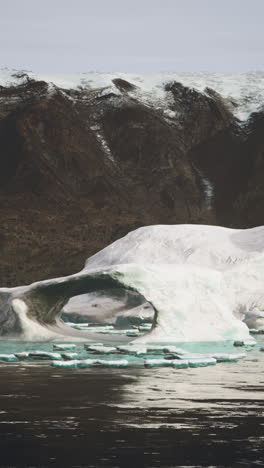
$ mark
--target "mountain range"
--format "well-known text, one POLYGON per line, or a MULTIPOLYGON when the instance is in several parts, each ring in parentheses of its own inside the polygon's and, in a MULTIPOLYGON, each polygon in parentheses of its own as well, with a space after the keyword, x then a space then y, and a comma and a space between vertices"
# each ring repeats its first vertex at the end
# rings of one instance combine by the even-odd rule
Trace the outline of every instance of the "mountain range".
POLYGON ((93 73, 64 76, 39 76, 29 72, 2 70, 0 74, 0 204, 2 222, 0 226, 0 248, 1 252, 0 279, 2 287, 28 283, 50 277, 67 275, 82 268, 84 259, 137 227, 156 224, 214 224, 237 228, 247 228, 264 224, 264 73, 253 73, 232 75, 180 73, 134 75, 93 73))

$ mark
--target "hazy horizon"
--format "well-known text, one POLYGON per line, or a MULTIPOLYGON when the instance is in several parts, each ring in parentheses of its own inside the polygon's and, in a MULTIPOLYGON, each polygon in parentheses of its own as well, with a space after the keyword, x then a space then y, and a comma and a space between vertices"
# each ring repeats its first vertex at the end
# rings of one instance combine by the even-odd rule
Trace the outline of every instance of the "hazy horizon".
POLYGON ((224 0, 220 1, 204 0, 136 0, 126 3, 121 0, 97 0, 96 4, 90 0, 79 0, 75 2, 68 0, 47 1, 41 4, 31 0, 14 0, 8 4, 1 0, 0 33, 0 68, 25 69, 40 73, 63 73, 96 71, 107 72, 168 72, 191 71, 225 72, 264 71, 264 34, 262 24, 264 13, 264 2, 260 0, 224 0))

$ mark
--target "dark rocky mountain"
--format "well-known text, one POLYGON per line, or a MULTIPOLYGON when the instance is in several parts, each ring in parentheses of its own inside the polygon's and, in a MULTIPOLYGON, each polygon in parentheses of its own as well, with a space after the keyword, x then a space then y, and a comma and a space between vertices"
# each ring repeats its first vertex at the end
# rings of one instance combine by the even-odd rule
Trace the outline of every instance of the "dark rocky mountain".
POLYGON ((157 224, 194 223, 215 224, 243 228, 264 224, 264 112, 253 113, 243 125, 233 113, 234 104, 209 88, 201 92, 175 81, 165 84, 166 107, 141 99, 136 85, 119 78, 114 79, 111 87, 93 88, 65 89, 25 76, 21 83, 0 88, 0 206, 1 213, 0 238, 1 259, 0 278, 2 287, 31 282, 49 277, 69 274, 82 268, 85 258, 139 226, 157 224))

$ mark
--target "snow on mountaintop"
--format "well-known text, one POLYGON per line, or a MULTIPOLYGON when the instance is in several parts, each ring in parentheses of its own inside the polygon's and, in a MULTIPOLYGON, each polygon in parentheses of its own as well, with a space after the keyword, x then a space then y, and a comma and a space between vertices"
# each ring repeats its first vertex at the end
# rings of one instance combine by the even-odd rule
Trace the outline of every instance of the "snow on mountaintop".
MULTIPOLYGON (((131 95, 135 94, 143 101, 150 103, 152 102, 163 107, 168 98, 164 89, 164 85, 169 82, 176 81, 181 82, 183 85, 194 88, 201 92, 207 87, 212 88, 226 98, 231 101, 234 107, 233 113, 242 121, 246 120, 252 112, 259 110, 264 104, 264 72, 228 73, 192 72, 183 72, 137 73, 133 74, 129 73, 118 73, 94 72, 67 74, 52 74, 25 72, 32 78, 54 84, 62 88, 73 89, 80 86, 86 88, 96 88, 113 87, 112 79, 119 78, 127 81, 138 87, 134 90, 128 91, 131 95)), ((1 69, 0 72, 0 85, 7 86, 17 83, 22 79, 16 79, 13 75, 19 71, 15 70, 1 69)), ((118 92, 115 87, 115 92, 118 92)))

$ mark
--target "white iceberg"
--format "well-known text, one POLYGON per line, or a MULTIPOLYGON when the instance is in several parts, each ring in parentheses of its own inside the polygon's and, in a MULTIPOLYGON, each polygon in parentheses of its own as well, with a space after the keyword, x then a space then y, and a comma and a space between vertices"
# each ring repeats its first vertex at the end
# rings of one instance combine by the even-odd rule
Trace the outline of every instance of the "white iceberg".
POLYGON ((23 287, 0 289, 1 319, 1 335, 36 341, 86 340, 92 339, 92 332, 75 330, 63 323, 59 317, 63 307, 71 297, 102 291, 126 290, 137 294, 154 308, 154 322, 150 331, 136 339, 135 343, 165 343, 175 345, 176 343, 210 341, 243 341, 247 347, 252 343, 246 323, 250 322, 250 326, 258 329, 264 326, 264 319, 258 314, 254 325, 255 310, 264 311, 264 227, 245 230, 237 230, 214 226, 188 225, 177 225, 173 226, 151 226, 138 229, 99 252, 87 261, 84 269, 79 273, 66 277, 37 282, 23 287))

